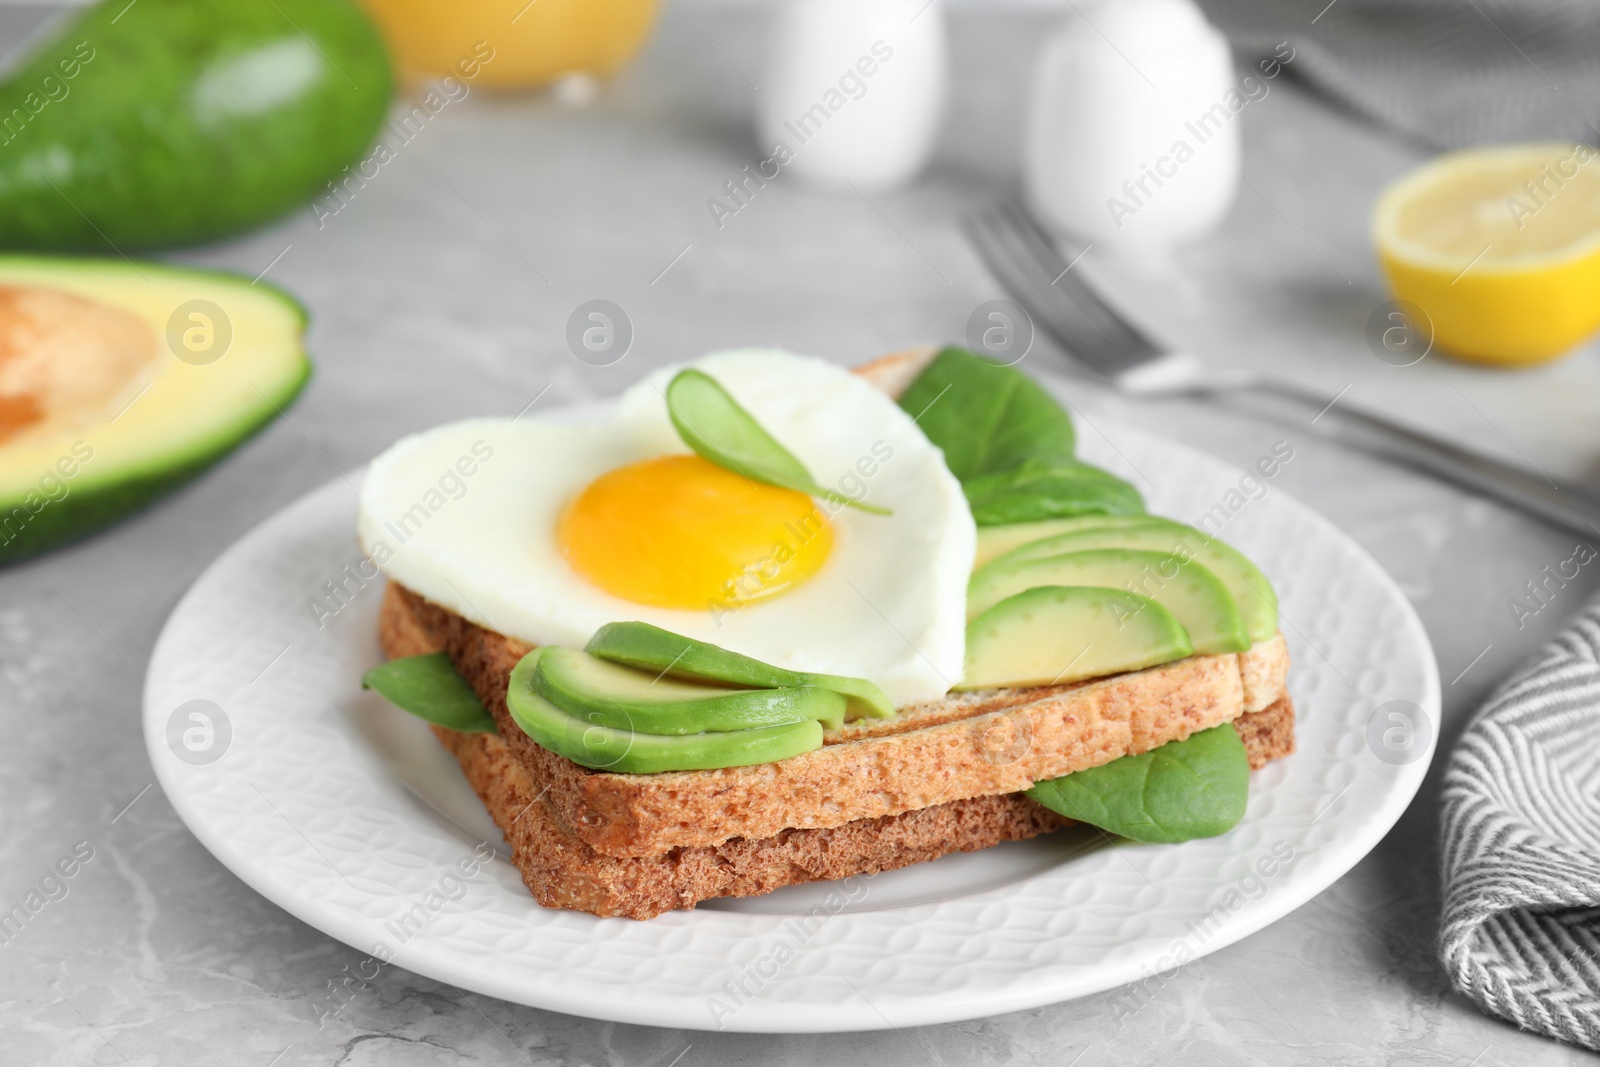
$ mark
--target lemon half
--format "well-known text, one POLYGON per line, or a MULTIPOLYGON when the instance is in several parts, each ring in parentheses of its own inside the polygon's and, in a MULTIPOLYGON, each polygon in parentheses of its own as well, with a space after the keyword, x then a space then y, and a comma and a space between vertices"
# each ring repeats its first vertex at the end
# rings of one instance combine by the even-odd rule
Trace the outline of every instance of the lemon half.
POLYGON ((1465 359, 1501 365, 1525 365, 1545 361, 1565 353, 1600 328, 1600 150, 1590 144, 1542 143, 1462 151, 1443 155, 1389 186, 1376 203, 1373 240, 1395 298, 1416 303, 1428 314, 1437 346, 1465 359))

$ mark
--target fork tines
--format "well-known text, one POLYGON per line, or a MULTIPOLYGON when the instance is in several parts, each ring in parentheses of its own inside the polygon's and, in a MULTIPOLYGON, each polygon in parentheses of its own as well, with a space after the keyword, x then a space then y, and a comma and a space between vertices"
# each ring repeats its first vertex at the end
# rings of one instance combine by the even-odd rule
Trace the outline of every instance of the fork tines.
POLYGON ((973 244, 998 280, 1043 328, 1077 358, 1096 371, 1114 379, 1136 367, 1164 355, 1161 349, 1127 322, 1072 270, 1092 245, 1064 242, 1065 253, 1034 219, 1024 204, 1015 196, 968 217, 963 225, 973 244))

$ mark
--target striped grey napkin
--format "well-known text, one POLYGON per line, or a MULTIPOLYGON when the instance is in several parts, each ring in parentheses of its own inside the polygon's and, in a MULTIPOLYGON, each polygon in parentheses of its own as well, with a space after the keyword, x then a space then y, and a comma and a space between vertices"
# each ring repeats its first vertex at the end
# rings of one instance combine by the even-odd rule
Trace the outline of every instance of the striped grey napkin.
POLYGON ((1590 606, 1527 667, 1497 690, 1451 754, 1444 781, 1443 844, 1444 914, 1439 945, 1442 962, 1456 988, 1487 1008, 1524 1028, 1600 1050, 1600 601, 1590 606))
POLYGON ((1208 15, 1245 54, 1270 54, 1279 41, 1289 41, 1295 56, 1284 67, 1310 86, 1359 113, 1436 147, 1525 140, 1600 141, 1600 5, 1592 0, 1320 0, 1198 0, 1208 15))

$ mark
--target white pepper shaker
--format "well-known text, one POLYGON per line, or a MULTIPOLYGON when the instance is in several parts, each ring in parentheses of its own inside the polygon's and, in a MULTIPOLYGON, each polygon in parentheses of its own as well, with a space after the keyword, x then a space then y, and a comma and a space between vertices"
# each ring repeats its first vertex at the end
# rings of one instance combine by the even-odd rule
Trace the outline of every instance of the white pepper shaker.
POLYGON ((758 129, 764 158, 762 174, 784 170, 824 184, 880 189, 905 184, 922 169, 933 149, 944 104, 947 76, 946 41, 942 0, 784 0, 776 15, 769 58, 758 89, 758 129))
POLYGON ((1032 209, 1049 225, 1101 246, 1144 249, 1169 246, 1205 233, 1221 221, 1235 197, 1240 175, 1240 113, 1251 98, 1248 87, 1236 86, 1229 45, 1190 0, 1101 0, 1077 5, 1045 44, 1036 68, 1025 142, 1024 189, 1032 209))

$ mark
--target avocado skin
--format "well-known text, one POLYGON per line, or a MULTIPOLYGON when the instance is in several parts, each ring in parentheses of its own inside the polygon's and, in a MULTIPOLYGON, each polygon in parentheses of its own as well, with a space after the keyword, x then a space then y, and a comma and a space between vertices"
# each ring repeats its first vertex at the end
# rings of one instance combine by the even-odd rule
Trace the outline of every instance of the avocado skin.
POLYGON ((254 227, 310 199, 372 143, 386 113, 393 85, 388 56, 374 26, 349 0, 136 0, 106 0, 81 13, 0 84, 0 247, 40 249, 121 250, 205 241, 254 227), (237 102, 247 84, 281 96, 250 109, 222 107, 230 86, 237 102), (231 79, 219 75, 224 65, 248 58, 231 79), (78 61, 76 77, 63 78, 63 60, 78 61))
MULTIPOLYGON (((70 490, 68 496, 44 505, 18 534, 13 535, 0 524, 0 566, 16 563, 100 531, 138 511, 198 476, 278 417, 278 410, 263 410, 231 427, 229 432, 207 440, 181 462, 165 468, 131 476, 117 482, 70 490)), ((311 377, 312 363, 302 359, 302 372, 278 394, 269 397, 279 410, 288 406, 299 394, 311 377)), ((17 501, 0 501, 0 523, 7 517, 17 501)))

